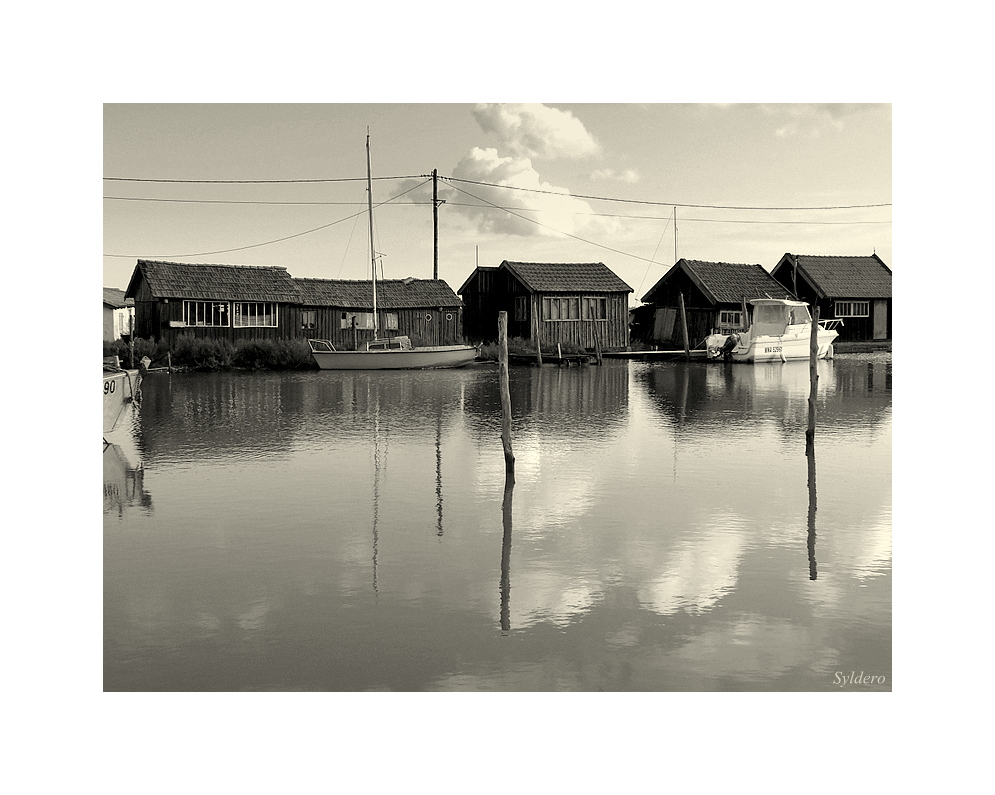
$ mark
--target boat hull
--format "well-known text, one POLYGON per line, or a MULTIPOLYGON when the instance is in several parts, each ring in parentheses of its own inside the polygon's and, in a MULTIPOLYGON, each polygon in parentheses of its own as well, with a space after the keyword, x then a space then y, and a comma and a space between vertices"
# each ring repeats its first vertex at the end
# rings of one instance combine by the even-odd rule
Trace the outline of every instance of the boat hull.
MULTIPOLYGON (((808 360, 811 355, 810 334, 799 333, 795 335, 786 335, 782 337, 762 336, 750 340, 749 345, 736 347, 731 353, 732 359, 739 362, 777 362, 795 360, 808 360)), ((835 331, 820 329, 818 336, 818 359, 832 358, 832 344, 838 335, 835 331)))
POLYGON ((140 375, 139 370, 121 370, 114 372, 104 372, 103 377, 103 432, 106 434, 114 430, 119 424, 128 406, 134 401, 140 375))
POLYGON ((413 369, 442 369, 462 367, 473 362, 476 357, 476 347, 457 345, 455 346, 444 346, 366 351, 312 351, 312 355, 319 368, 323 370, 390 370, 413 369))

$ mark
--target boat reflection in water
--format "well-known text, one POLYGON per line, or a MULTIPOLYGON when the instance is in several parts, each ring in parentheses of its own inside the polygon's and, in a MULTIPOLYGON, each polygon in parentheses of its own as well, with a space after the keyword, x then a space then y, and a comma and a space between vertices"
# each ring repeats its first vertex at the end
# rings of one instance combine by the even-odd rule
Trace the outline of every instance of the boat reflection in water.
POLYGON ((180 374, 147 383, 136 435, 145 466, 118 490, 135 498, 105 512, 104 685, 106 690, 616 690, 831 690, 836 670, 884 676, 891 687, 891 362, 838 356, 819 363, 818 444, 819 490, 816 502, 815 455, 805 456, 809 372, 806 363, 766 365, 613 362, 582 368, 512 367, 514 489, 506 478, 498 372, 487 365, 439 371, 180 374), (129 510, 149 489, 156 496, 155 510, 129 510))
POLYGON ((105 434, 103 445, 103 515, 116 515, 121 518, 126 510, 135 508, 148 513, 152 510, 152 500, 144 486, 144 467, 141 453, 133 435, 137 422, 137 410, 130 404, 126 404, 117 420, 114 432, 105 434))

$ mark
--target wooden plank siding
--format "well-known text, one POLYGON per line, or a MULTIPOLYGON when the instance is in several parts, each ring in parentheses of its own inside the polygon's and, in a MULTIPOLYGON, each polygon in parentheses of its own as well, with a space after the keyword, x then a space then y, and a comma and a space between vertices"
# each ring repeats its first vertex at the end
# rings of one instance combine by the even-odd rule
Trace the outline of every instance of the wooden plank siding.
POLYGON ((537 325, 540 342, 544 349, 554 350, 557 345, 575 347, 594 351, 599 345, 604 350, 625 350, 629 344, 628 292, 632 291, 601 263, 511 263, 504 261, 500 267, 478 267, 459 290, 465 306, 467 337, 476 342, 493 342, 497 336, 497 318, 500 311, 508 312, 508 336, 535 342, 537 325), (606 318, 598 320, 576 318, 564 320, 546 318, 543 313, 544 299, 575 299, 582 308, 584 298, 605 299, 606 318), (572 282, 579 284, 579 289, 558 287, 572 282), (532 285, 543 281, 548 287, 544 289, 532 285), (522 273, 531 280, 532 286, 523 279, 522 273))

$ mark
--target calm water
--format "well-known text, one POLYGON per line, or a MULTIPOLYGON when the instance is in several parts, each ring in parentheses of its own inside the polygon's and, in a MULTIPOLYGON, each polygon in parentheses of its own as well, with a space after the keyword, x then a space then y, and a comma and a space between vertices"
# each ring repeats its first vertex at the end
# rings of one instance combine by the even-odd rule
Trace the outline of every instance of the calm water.
POLYGON ((608 362, 601 368, 511 368, 516 483, 506 492, 497 369, 489 366, 441 372, 253 374, 153 374, 143 383, 144 403, 104 451, 104 682, 106 690, 495 690, 500 691, 891 690, 891 356, 874 353, 821 362, 815 459, 805 456, 809 374, 807 362, 763 365, 608 362), (881 678, 854 684, 852 675, 881 678))

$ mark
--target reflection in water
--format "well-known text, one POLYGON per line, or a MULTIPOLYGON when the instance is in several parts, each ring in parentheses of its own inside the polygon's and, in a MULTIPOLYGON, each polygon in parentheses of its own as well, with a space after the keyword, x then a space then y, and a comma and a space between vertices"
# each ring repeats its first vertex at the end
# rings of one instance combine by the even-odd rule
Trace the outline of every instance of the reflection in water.
POLYGON ((890 362, 838 359, 821 375, 818 503, 814 451, 802 462, 808 367, 729 365, 606 362, 601 368, 512 368, 518 488, 504 479, 497 371, 488 367, 430 373, 181 374, 149 381, 136 436, 144 454, 143 480, 131 493, 155 493, 156 511, 110 509, 104 516, 104 687, 109 690, 618 690, 830 690, 836 669, 891 678, 890 362), (808 521, 808 567, 800 552, 800 530, 808 521), (498 542, 501 546, 499 589, 493 587, 498 542), (515 556, 515 604, 510 601, 512 552, 515 556), (822 570, 816 570, 816 509, 822 570))
POLYGON ((500 602, 500 626, 503 631, 510 631, 510 561, 512 537, 512 500, 515 481, 513 474, 508 472, 506 478, 502 508, 503 535, 502 544, 500 602))
POLYGON ((816 541, 816 528, 815 524, 817 507, 816 490, 816 468, 814 440, 810 439, 806 445, 807 466, 808 472, 807 482, 808 486, 808 533, 807 540, 810 580, 817 580, 817 570, 815 553, 816 541))
POLYGON ((144 489, 144 467, 139 453, 135 450, 126 451, 123 444, 111 443, 104 440, 103 447, 103 514, 115 513, 121 518, 127 508, 136 507, 150 513, 152 509, 151 495, 144 489))

